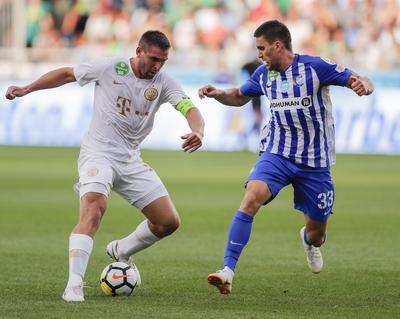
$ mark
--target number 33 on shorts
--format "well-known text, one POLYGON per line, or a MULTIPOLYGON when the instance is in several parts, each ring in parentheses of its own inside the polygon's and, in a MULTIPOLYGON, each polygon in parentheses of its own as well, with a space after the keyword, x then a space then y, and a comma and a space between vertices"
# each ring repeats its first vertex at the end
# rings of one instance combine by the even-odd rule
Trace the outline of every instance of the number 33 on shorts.
POLYGON ((317 197, 318 199, 318 203, 317 205, 319 209, 321 209, 325 210, 324 215, 327 215, 331 213, 332 208, 334 201, 334 192, 335 191, 331 190, 325 193, 319 193, 317 197))

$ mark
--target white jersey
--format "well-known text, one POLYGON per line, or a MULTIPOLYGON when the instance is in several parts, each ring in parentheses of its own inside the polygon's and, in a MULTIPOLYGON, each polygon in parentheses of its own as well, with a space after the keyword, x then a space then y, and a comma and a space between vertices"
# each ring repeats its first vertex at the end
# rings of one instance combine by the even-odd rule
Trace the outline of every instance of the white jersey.
POLYGON ((93 115, 89 129, 82 142, 81 149, 93 153, 105 153, 110 157, 123 161, 129 159, 136 151, 143 140, 151 131, 156 113, 162 104, 168 102, 175 107, 183 98, 188 98, 177 81, 162 72, 158 72, 153 79, 141 79, 136 77, 131 67, 129 58, 123 57, 115 57, 111 58, 103 58, 74 66, 74 75, 81 87, 90 82, 95 82, 95 91, 93 115))

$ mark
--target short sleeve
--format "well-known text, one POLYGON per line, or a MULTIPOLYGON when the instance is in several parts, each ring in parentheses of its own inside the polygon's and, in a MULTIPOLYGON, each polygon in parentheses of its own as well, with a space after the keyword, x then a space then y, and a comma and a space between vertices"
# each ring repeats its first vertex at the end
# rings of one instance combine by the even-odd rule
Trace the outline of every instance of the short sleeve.
POLYGON ((87 62, 79 64, 74 67, 74 74, 76 79, 80 86, 83 86, 89 83, 94 81, 98 81, 101 77, 105 69, 109 63, 109 59, 105 58, 102 58, 87 62))
POLYGON ((163 78, 162 80, 163 82, 163 88, 161 98, 161 102, 164 103, 169 103, 176 108, 176 106, 182 99, 186 99, 189 98, 185 92, 183 90, 180 84, 176 80, 164 73, 162 74, 163 78))
POLYGON ((260 96, 264 94, 262 90, 260 82, 260 78, 263 73, 263 69, 265 69, 265 65, 262 65, 256 69, 251 76, 244 84, 240 86, 240 90, 243 95, 250 97, 260 96))
POLYGON ((322 85, 329 85, 346 86, 349 78, 353 72, 349 69, 341 66, 334 62, 327 59, 321 58, 316 58, 314 67, 316 71, 321 84, 322 85))

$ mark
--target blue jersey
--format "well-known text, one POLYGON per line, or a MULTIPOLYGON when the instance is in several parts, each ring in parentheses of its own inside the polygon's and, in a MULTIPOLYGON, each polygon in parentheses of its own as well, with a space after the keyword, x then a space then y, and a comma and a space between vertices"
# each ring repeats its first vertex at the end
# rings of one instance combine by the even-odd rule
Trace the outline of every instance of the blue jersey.
POLYGON ((260 150, 280 155, 292 161, 312 167, 328 167, 335 163, 334 134, 334 123, 332 113, 332 105, 330 100, 329 89, 330 85, 346 86, 352 71, 322 58, 295 54, 293 62, 284 72, 270 71, 262 64, 240 88, 243 95, 248 96, 267 96, 270 102, 271 117, 269 123, 264 127, 261 137, 260 150))

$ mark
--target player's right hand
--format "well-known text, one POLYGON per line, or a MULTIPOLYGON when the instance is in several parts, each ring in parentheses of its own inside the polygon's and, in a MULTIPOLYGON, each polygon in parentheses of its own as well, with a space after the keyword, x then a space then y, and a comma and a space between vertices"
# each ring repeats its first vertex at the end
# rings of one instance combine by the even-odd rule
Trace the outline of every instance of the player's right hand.
POLYGON ((198 90, 198 94, 201 99, 202 99, 205 97, 214 97, 217 95, 218 91, 214 86, 207 84, 198 90))
POLYGON ((28 93, 28 89, 25 85, 24 87, 10 86, 7 90, 5 97, 10 100, 12 100, 16 97, 21 97, 27 94, 28 93))

